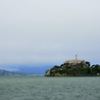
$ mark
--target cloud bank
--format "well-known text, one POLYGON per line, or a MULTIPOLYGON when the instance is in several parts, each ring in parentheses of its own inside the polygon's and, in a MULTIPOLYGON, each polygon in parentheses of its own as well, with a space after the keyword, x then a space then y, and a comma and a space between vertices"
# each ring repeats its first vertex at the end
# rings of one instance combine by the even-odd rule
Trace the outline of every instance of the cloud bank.
POLYGON ((14 64, 43 63, 61 63, 68 59, 74 59, 74 55, 77 54, 80 60, 81 59, 85 59, 90 61, 94 63, 100 63, 99 53, 100 49, 99 43, 100 43, 100 12, 100 5, 99 7, 100 1, 98 0, 81 0, 83 1, 76 0, 78 1, 72 0, 62 0, 64 1, 58 0, 49 0, 51 1, 43 0, 12 0, 2 0, 4 1, 0 1, 0 64, 14 64))

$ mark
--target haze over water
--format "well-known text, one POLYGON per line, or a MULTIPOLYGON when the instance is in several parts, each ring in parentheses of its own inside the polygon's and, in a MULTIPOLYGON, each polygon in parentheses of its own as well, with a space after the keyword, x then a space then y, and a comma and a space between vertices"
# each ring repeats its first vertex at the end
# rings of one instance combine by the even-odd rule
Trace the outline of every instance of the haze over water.
POLYGON ((100 100, 100 77, 35 77, 31 76, 33 77, 0 77, 0 100, 100 100))

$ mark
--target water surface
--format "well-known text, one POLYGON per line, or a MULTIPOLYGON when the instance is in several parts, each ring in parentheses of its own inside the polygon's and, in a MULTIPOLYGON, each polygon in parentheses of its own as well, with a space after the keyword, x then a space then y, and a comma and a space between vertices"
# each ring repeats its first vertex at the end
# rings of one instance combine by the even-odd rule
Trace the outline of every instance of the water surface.
POLYGON ((0 100, 100 100, 100 77, 37 77, 30 76, 26 77, 0 77, 0 100))

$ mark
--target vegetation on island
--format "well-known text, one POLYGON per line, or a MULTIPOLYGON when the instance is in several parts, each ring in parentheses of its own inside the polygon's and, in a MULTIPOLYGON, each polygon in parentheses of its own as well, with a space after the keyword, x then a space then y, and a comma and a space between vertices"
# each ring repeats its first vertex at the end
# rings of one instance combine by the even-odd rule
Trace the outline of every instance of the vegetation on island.
POLYGON ((99 76, 100 74, 100 65, 97 64, 95 65, 90 66, 90 62, 86 61, 82 60, 84 61, 79 60, 81 61, 76 61, 75 63, 75 60, 71 60, 68 62, 67 60, 65 63, 60 65, 60 66, 55 65, 54 67, 49 70, 47 70, 45 76, 99 76))

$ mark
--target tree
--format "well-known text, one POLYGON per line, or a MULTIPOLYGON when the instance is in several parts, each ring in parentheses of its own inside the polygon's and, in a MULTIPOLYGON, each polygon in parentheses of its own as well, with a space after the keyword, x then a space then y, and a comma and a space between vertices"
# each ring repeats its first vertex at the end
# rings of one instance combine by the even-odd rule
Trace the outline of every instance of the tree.
POLYGON ((87 63, 90 68, 90 62, 86 62, 86 65, 87 63))

